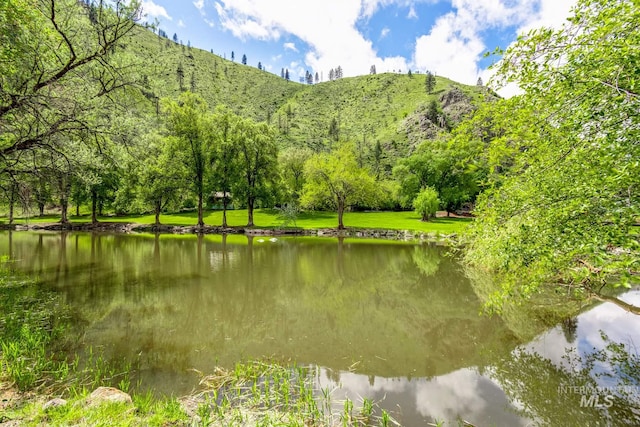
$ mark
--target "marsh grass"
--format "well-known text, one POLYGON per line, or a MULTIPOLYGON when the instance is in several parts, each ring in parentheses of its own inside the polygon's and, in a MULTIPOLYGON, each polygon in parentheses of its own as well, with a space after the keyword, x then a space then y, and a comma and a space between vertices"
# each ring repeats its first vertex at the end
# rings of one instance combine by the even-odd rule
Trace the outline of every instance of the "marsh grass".
POLYGON ((372 400, 365 398, 359 403, 349 399, 342 401, 334 399, 332 395, 335 390, 318 388, 315 378, 319 373, 316 368, 304 366, 286 366, 268 361, 249 361, 236 364, 234 368, 229 370, 218 368, 213 374, 201 377, 200 384, 204 389, 198 394, 199 405, 197 411, 201 419, 205 419, 215 425, 270 425, 325 426, 366 426, 399 425, 385 410, 378 411, 378 404, 372 400))

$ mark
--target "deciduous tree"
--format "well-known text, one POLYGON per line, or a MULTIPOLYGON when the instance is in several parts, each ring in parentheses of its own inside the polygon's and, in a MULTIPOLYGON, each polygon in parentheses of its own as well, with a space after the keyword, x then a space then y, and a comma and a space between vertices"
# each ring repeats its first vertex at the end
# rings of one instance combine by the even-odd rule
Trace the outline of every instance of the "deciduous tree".
POLYGON ((152 135, 148 137, 146 149, 147 153, 146 159, 140 164, 139 179, 139 192, 144 203, 152 205, 155 216, 155 225, 160 226, 160 214, 172 200, 177 197, 178 191, 186 186, 186 171, 182 162, 172 153, 175 142, 168 138, 164 138, 158 135, 152 135))
POLYGON ((102 3, 89 7, 75 0, 8 0, 0 3, 0 156, 4 159, 16 153, 36 149, 56 150, 70 138, 89 139, 86 135, 99 133, 94 124, 94 113, 105 107, 96 100, 117 92, 134 83, 135 78, 128 73, 121 54, 121 46, 134 28, 140 12, 139 3, 120 0, 111 1, 112 8, 102 3))
POLYGON ((498 66, 499 85, 515 81, 525 93, 500 105, 508 105, 510 126, 504 126, 493 134, 503 134, 490 143, 487 156, 495 168, 502 167, 494 161, 509 158, 507 173, 489 182, 492 187, 480 197, 476 210, 478 218, 473 224, 466 251, 466 261, 497 273, 502 277, 502 288, 496 292, 495 302, 514 295, 526 297, 547 283, 561 285, 581 295, 598 295, 603 287, 628 286, 640 276, 640 245, 637 234, 631 230, 640 217, 640 114, 640 49, 640 33, 635 23, 640 20, 640 9, 635 1, 579 0, 569 20, 560 30, 543 29, 530 32, 507 51, 498 66))
POLYGON ((440 201, 438 197, 438 193, 433 187, 426 187, 421 190, 413 201, 412 205, 415 210, 421 217, 421 221, 428 221, 435 216, 440 204, 440 201))
POLYGON ((277 180, 277 147, 275 141, 275 131, 265 123, 256 123, 249 119, 238 120, 236 129, 239 154, 238 161, 239 171, 242 177, 234 187, 234 194, 245 199, 247 205, 248 215, 247 227, 254 226, 253 214, 256 201, 261 199, 266 200, 271 192, 271 188, 277 180))
POLYGON ((214 190, 221 193, 223 206, 222 227, 227 227, 227 210, 230 200, 230 196, 233 188, 243 178, 239 156, 241 139, 244 137, 242 123, 242 119, 226 107, 217 107, 213 119, 215 144, 215 148, 212 160, 212 186, 214 190))
POLYGON ((306 181, 303 188, 303 193, 301 201, 302 205, 311 208, 331 208, 336 210, 338 215, 338 229, 344 229, 343 215, 347 208, 356 204, 362 204, 374 207, 377 203, 377 195, 375 180, 368 170, 358 166, 353 145, 346 144, 331 153, 323 153, 317 154, 310 158, 305 165, 305 173, 306 181))
POLYGON ((180 95, 178 101, 164 100, 167 119, 167 125, 170 135, 174 136, 174 155, 182 159, 187 170, 192 187, 198 199, 197 212, 198 216, 197 227, 204 227, 203 215, 205 188, 205 177, 207 173, 212 149, 212 127, 206 102, 200 96, 186 92, 180 95))

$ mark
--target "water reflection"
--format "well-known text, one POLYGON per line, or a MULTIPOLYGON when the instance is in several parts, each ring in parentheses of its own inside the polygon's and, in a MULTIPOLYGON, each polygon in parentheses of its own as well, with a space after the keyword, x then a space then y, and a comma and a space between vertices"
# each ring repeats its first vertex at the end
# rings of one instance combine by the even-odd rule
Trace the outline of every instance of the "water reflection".
MULTIPOLYGON (((0 233, 0 253, 12 253, 18 269, 33 275, 72 306, 82 328, 80 349, 101 347, 108 358, 125 358, 136 363, 144 386, 169 394, 189 393, 198 381, 191 369, 210 373, 216 365, 232 366, 236 361, 262 357, 320 366, 319 385, 335 390, 335 397, 359 401, 366 396, 376 400, 406 426, 441 420, 465 420, 475 425, 525 425, 532 422, 566 425, 562 405, 576 402, 559 398, 557 386, 580 373, 563 357, 568 353, 580 356, 581 364, 588 353, 605 347, 598 329, 605 329, 611 342, 638 341, 639 318, 606 303, 541 335, 539 323, 529 321, 525 311, 503 318, 482 316, 478 287, 472 287, 452 257, 443 257, 441 247, 383 242, 367 243, 346 239, 277 239, 237 236, 202 236, 0 233), (522 347, 524 334, 539 336, 522 347), (541 406, 547 401, 561 402, 547 410, 541 406)), ((573 408, 580 421, 606 419, 607 413, 573 408)), ((620 401, 618 406, 628 412, 631 406, 620 401)))
MULTIPOLYGON (((640 425, 640 356, 636 344, 640 338, 640 317, 625 311, 613 304, 607 303, 598 306, 572 320, 569 324, 563 323, 513 351, 508 358, 500 359, 492 369, 491 375, 503 388, 511 401, 519 403, 518 413, 535 421, 536 425, 640 425)), ((640 301, 640 291, 636 290, 621 296, 622 300, 637 305, 640 301)))
POLYGON ((41 235, 24 233, 14 236, 13 249, 22 269, 41 278, 45 285, 57 289, 90 325, 85 332, 85 345, 101 345, 114 354, 132 357, 142 353, 143 365, 151 369, 211 369, 216 362, 229 366, 239 359, 268 356, 305 363, 317 363, 335 370, 345 370, 357 361, 360 372, 381 376, 433 376, 465 366, 487 363, 483 350, 514 341, 509 331, 499 320, 479 316, 479 302, 452 260, 428 261, 439 256, 439 248, 425 247, 422 258, 427 264, 440 266, 427 274, 413 263, 420 248, 413 245, 361 244, 347 240, 295 240, 210 236, 150 236, 146 238, 120 235, 63 234, 41 235))
POLYGON ((473 368, 465 368, 432 378, 395 378, 373 377, 343 371, 337 375, 328 373, 323 369, 317 382, 325 389, 334 390, 332 396, 340 402, 348 398, 356 402, 361 402, 364 395, 378 402, 383 403, 383 407, 392 411, 396 420, 405 426, 418 426, 445 420, 452 421, 465 421, 478 425, 517 426, 525 425, 529 422, 518 415, 499 386, 473 368))

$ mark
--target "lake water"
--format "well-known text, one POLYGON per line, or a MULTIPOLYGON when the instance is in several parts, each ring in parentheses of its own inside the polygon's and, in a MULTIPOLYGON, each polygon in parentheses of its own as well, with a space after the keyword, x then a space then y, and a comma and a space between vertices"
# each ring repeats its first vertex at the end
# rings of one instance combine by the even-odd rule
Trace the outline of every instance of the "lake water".
MULTIPOLYGON (((427 244, 347 239, 196 236, 4 232, 0 234, 0 254, 10 254, 16 269, 38 278, 40 286, 56 292, 73 310, 82 328, 78 349, 99 348, 108 359, 126 359, 139 367, 138 375, 142 388, 173 395, 185 395, 198 386, 196 371, 211 373, 215 366, 231 367, 238 361, 260 358, 312 367, 319 387, 331 390, 334 400, 371 398, 403 425, 416 426, 439 420, 464 420, 477 426, 574 425, 640 425, 638 373, 625 374, 625 363, 632 368, 640 366, 634 343, 640 343, 640 318, 608 303, 584 308, 578 317, 548 329, 538 320, 525 314, 491 317, 480 315, 483 301, 456 261, 440 247, 427 244), (619 353, 604 350, 608 342, 623 344, 622 358, 619 353)), ((640 291, 630 291, 621 297, 640 306, 640 291)))

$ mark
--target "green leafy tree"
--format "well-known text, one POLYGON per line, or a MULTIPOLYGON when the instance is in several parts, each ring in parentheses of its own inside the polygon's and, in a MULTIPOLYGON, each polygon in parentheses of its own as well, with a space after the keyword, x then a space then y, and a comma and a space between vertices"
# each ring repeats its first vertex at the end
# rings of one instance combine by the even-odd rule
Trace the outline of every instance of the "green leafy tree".
POLYGON ((459 136, 448 141, 426 142, 419 146, 414 154, 405 159, 401 159, 393 169, 393 175, 400 185, 400 205, 406 208, 410 206, 421 189, 427 186, 431 186, 438 192, 441 206, 449 213, 461 208, 464 203, 474 201, 480 190, 479 184, 486 175, 486 166, 476 161, 477 153, 477 146, 456 144, 463 137, 459 136))
POLYGON ((303 148, 292 147, 281 152, 279 160, 279 164, 284 186, 286 190, 285 201, 298 205, 303 189, 305 181, 304 168, 306 162, 311 156, 311 151, 307 149, 303 148))
POLYGON ((265 123, 256 123, 249 119, 238 121, 236 130, 239 155, 238 160, 238 169, 242 179, 238 180, 234 188, 234 194, 246 201, 248 213, 247 227, 255 226, 253 216, 256 200, 267 200, 271 194, 273 186, 277 180, 277 149, 274 130, 265 123))
POLYGON ((52 193, 51 188, 51 184, 48 182, 46 174, 45 174, 40 171, 39 170, 32 180, 33 196, 37 206, 39 216, 44 216, 45 212, 46 205, 51 202, 51 197, 52 193))
POLYGON ((488 190, 479 198, 475 213, 478 217, 471 228, 466 248, 466 261, 497 273, 503 280, 493 299, 498 303, 508 296, 527 297, 547 283, 567 288, 564 293, 601 297, 600 290, 607 287, 628 286, 640 276, 640 246, 637 235, 632 229, 640 217, 640 131, 640 62, 639 57, 640 33, 635 24, 640 18, 640 9, 635 1, 579 0, 566 24, 559 30, 542 29, 531 32, 507 51, 498 66, 498 84, 516 82, 524 92, 520 97, 496 103, 508 114, 509 121, 495 121, 489 126, 491 133, 498 136, 489 142, 486 156, 492 169, 488 190))
POLYGON ((88 140, 87 134, 99 134, 95 124, 95 113, 103 109, 106 101, 118 99, 112 95, 135 83, 129 71, 129 66, 119 48, 128 38, 135 26, 140 14, 139 2, 119 0, 112 2, 110 7, 102 3, 94 8, 95 16, 90 20, 90 8, 75 0, 7 0, 0 4, 0 153, 3 160, 28 150, 57 150, 71 138, 88 140))
POLYGON ((356 204, 360 204, 372 207, 377 204, 377 191, 375 179, 367 169, 358 166, 353 145, 347 144, 330 153, 321 153, 313 156, 306 162, 304 171, 306 179, 300 204, 309 208, 331 208, 337 210, 338 218, 338 229, 344 229, 343 215, 347 208, 356 204))
POLYGON ((433 187, 426 187, 421 191, 414 200, 412 205, 415 210, 421 217, 421 221, 428 221, 435 216, 440 204, 440 201, 438 197, 438 193, 433 187))
POLYGON ((186 92, 180 95, 178 101, 165 100, 165 107, 167 119, 167 127, 170 133, 174 137, 174 155, 182 159, 188 171, 190 182, 198 199, 197 206, 198 222, 197 227, 204 227, 203 215, 205 187, 205 178, 209 168, 212 145, 212 128, 206 102, 199 96, 189 92, 186 92))
POLYGON ((153 211, 155 215, 155 225, 160 226, 160 214, 172 200, 176 198, 179 190, 185 187, 186 183, 186 171, 183 163, 181 163, 177 157, 173 155, 172 147, 175 142, 158 136, 154 136, 146 147, 147 151, 147 156, 145 160, 141 165, 139 175, 139 193, 143 201, 153 207, 153 211))
POLYGON ((241 139, 243 138, 242 129, 242 119, 226 107, 217 107, 214 115, 215 143, 215 150, 212 159, 213 170, 212 171, 212 183, 214 190, 221 193, 223 206, 222 227, 227 227, 227 217, 226 215, 230 199, 232 189, 242 178, 240 167, 239 151, 241 139))

